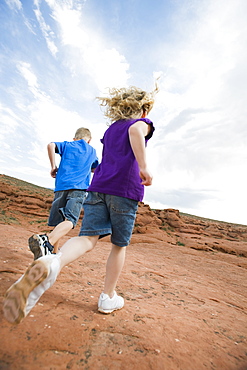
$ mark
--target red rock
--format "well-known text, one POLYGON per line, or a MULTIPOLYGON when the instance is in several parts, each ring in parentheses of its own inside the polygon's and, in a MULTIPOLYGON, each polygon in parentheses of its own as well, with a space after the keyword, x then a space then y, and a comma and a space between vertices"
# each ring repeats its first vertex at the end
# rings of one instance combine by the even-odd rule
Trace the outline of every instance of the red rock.
MULTIPOLYGON (((17 326, 13 326, 4 320, 1 310, 1 324, 0 369, 69 369, 176 370, 206 369, 243 370, 247 368, 247 327, 246 323, 247 301, 247 226, 219 222, 182 214, 177 210, 152 210, 141 202, 131 243, 127 250, 126 262, 116 290, 125 298, 125 308, 108 316, 97 313, 97 300, 102 288, 105 271, 105 262, 111 247, 109 237, 102 239, 94 250, 63 269, 53 287, 42 296, 39 302, 24 321, 17 326)), ((32 233, 50 230, 46 224, 53 192, 6 176, 0 175, 0 232, 1 238, 0 251, 1 303, 7 288, 18 279, 32 261, 32 254, 27 247, 27 240, 32 233)), ((78 234, 79 224, 63 241, 78 234)))

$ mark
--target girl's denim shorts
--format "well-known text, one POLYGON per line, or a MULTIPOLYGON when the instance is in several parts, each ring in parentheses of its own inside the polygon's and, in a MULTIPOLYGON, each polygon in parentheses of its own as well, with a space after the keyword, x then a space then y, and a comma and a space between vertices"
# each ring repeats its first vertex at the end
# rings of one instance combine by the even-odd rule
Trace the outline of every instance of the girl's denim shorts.
POLYGON ((138 207, 138 201, 122 197, 111 195, 95 192, 89 192, 83 206, 84 210, 84 215, 81 228, 79 235, 93 236, 97 234, 101 238, 107 235, 111 234, 111 243, 120 247, 124 247, 129 244, 131 237, 138 207))
POLYGON ((87 194, 87 192, 83 190, 65 190, 63 191, 59 191, 55 192, 54 198, 50 212, 50 215, 48 221, 48 226, 56 226, 60 223, 66 219, 72 222, 74 227, 75 227, 79 219, 83 204, 87 194))

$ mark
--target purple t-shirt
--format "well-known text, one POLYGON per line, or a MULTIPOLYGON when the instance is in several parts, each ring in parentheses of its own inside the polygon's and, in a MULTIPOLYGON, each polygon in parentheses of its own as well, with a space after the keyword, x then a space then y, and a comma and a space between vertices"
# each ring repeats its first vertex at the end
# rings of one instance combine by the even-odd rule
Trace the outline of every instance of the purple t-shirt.
POLYGON ((140 118, 142 119, 124 120, 120 120, 115 122, 107 129, 101 142, 103 143, 103 150, 102 161, 95 171, 91 184, 87 190, 90 191, 119 196, 132 199, 139 201, 142 201, 144 194, 144 187, 141 183, 142 181, 139 175, 139 167, 132 150, 129 138, 129 127, 139 120, 143 121, 151 126, 151 132, 145 137, 146 143, 152 137, 154 129, 153 122, 146 118, 140 118))

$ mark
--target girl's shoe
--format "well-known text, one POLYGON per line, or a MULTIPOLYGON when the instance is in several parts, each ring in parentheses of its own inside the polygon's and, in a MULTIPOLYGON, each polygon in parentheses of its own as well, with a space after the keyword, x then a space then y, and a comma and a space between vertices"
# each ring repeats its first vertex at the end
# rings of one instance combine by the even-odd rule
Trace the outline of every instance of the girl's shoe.
POLYGON ((102 292, 99 298, 98 305, 98 311, 102 313, 108 314, 116 310, 123 308, 124 304, 124 299, 120 296, 117 295, 115 291, 114 294, 112 298, 108 297, 110 296, 102 292))
POLYGON ((22 276, 7 290, 3 304, 3 310, 5 319, 11 323, 16 324, 20 323, 28 314, 38 301, 44 292, 54 284, 60 270, 60 256, 55 254, 53 255, 45 256, 33 262, 22 276))

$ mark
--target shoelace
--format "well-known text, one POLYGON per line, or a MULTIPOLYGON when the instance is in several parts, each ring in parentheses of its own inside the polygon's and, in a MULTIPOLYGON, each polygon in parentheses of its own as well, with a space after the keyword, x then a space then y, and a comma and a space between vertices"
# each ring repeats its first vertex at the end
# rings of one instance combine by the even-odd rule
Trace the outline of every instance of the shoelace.
POLYGON ((45 255, 52 254, 54 247, 49 241, 49 240, 46 234, 41 234, 43 235, 39 235, 43 242, 43 246, 45 254, 45 255))
POLYGON ((44 243, 45 255, 49 254, 49 251, 51 254, 54 248, 50 243, 49 241, 45 241, 44 243))

